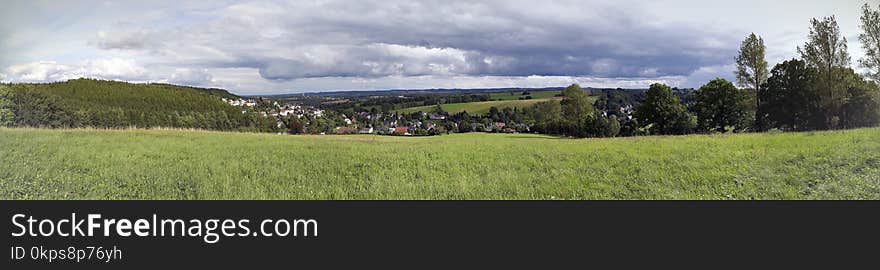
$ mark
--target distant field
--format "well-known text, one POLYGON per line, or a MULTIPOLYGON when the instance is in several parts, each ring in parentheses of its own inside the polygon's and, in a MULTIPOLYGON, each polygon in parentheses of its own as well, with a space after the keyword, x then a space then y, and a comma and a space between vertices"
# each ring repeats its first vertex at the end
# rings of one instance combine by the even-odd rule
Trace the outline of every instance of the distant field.
MULTIPOLYGON (((491 107, 495 107, 499 109, 516 107, 521 108, 531 106, 536 103, 544 101, 555 100, 551 98, 547 98, 543 99, 519 100, 486 101, 482 102, 457 103, 445 104, 441 104, 441 108, 446 112, 455 113, 466 111, 470 114, 483 114, 488 113, 491 107)), ((429 106, 424 106, 404 108, 396 111, 403 113, 410 113, 420 111, 426 112, 433 111, 436 105, 429 106)))
POLYGON ((776 134, 706 135, 601 139, 567 139, 525 134, 459 134, 429 137, 388 137, 369 135, 330 136, 301 136, 193 131, 133 130, 53 130, 0 128, 0 199, 880 199, 880 128, 843 131, 776 134))
POLYGON ((490 94, 490 99, 495 100, 517 100, 521 97, 526 97, 521 94, 525 91, 530 92, 529 96, 535 99, 551 98, 558 94, 561 94, 561 91, 554 90, 544 91, 533 91, 523 90, 524 91, 503 92, 494 92, 490 94))

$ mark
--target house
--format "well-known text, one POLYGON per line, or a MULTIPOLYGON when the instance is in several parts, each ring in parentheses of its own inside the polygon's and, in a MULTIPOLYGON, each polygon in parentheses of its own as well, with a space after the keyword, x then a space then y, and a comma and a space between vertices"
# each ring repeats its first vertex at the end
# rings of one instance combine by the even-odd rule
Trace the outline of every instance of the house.
POLYGON ((359 131, 359 133, 364 134, 372 134, 374 131, 373 127, 367 127, 369 128, 364 128, 359 131))
POLYGON ((492 125, 496 128, 499 129, 503 129, 506 125, 506 123, 502 122, 496 122, 492 125))
POLYGON ((445 120, 446 118, 446 116, 438 113, 430 113, 428 116, 429 119, 434 120, 445 120))
POLYGON ((398 127, 393 130, 394 134, 401 135, 411 135, 409 132, 409 127, 398 127))

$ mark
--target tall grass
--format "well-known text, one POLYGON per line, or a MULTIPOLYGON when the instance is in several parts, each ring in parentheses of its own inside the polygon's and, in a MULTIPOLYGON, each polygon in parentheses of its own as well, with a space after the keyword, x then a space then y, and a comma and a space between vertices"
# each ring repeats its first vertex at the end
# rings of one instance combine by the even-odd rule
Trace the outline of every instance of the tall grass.
POLYGON ((459 134, 429 137, 388 137, 368 135, 332 136, 302 136, 169 130, 78 130, 0 129, 0 198, 5 199, 880 199, 880 128, 841 131, 769 134, 707 135, 598 139, 564 139, 530 134, 459 134))

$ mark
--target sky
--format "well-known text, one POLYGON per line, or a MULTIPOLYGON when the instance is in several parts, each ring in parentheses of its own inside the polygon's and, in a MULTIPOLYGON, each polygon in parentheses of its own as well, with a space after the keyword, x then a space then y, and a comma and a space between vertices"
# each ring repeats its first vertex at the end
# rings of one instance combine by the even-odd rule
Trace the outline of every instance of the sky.
MULTIPOLYGON (((867 1, 845 0, 771 1, 759 0, 713 1, 692 0, 658 1, 609 0, 557 1, 405 1, 385 0, 337 1, 197 1, 179 0, 123 1, 79 1, 5 0, 0 7, 0 82, 52 82, 84 77, 135 82, 158 82, 226 89, 237 94, 271 94, 347 90, 526 87, 554 87, 577 83, 587 87, 645 88, 656 81, 678 87, 697 87, 719 76, 734 81, 734 58, 743 39, 752 32, 764 37, 768 61, 772 65, 798 56, 797 48, 806 42, 810 19, 836 15, 854 64, 864 54, 858 42, 860 6, 867 1)), ((876 7, 880 1, 870 1, 876 7)))

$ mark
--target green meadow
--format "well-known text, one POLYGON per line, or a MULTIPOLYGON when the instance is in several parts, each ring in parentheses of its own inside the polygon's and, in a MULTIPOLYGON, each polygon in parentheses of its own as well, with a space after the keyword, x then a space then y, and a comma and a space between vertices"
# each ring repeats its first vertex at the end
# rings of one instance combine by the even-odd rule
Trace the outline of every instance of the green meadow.
MULTIPOLYGON (((466 111, 470 114, 485 114, 490 111, 491 107, 495 107, 501 110, 505 108, 521 108, 529 107, 539 102, 553 100, 553 98, 546 98, 542 99, 518 100, 502 100, 478 102, 456 103, 440 104, 443 111, 451 113, 457 113, 466 111)), ((434 111, 436 105, 431 105, 427 106, 423 106, 404 108, 396 111, 400 113, 411 113, 419 111, 426 112, 434 111)))
POLYGON ((172 130, 0 129, 0 199, 880 199, 880 128, 821 132, 671 136, 595 139, 570 139, 528 134, 459 134, 428 137, 396 137, 367 135, 307 136, 172 130))
POLYGON ((535 91, 529 90, 523 90, 521 91, 499 92, 494 92, 489 94, 490 99, 495 100, 517 100, 522 97, 525 97, 521 94, 525 91, 531 93, 527 96, 530 96, 534 99, 538 99, 551 98, 558 94, 562 94, 562 91, 554 90, 535 91))

